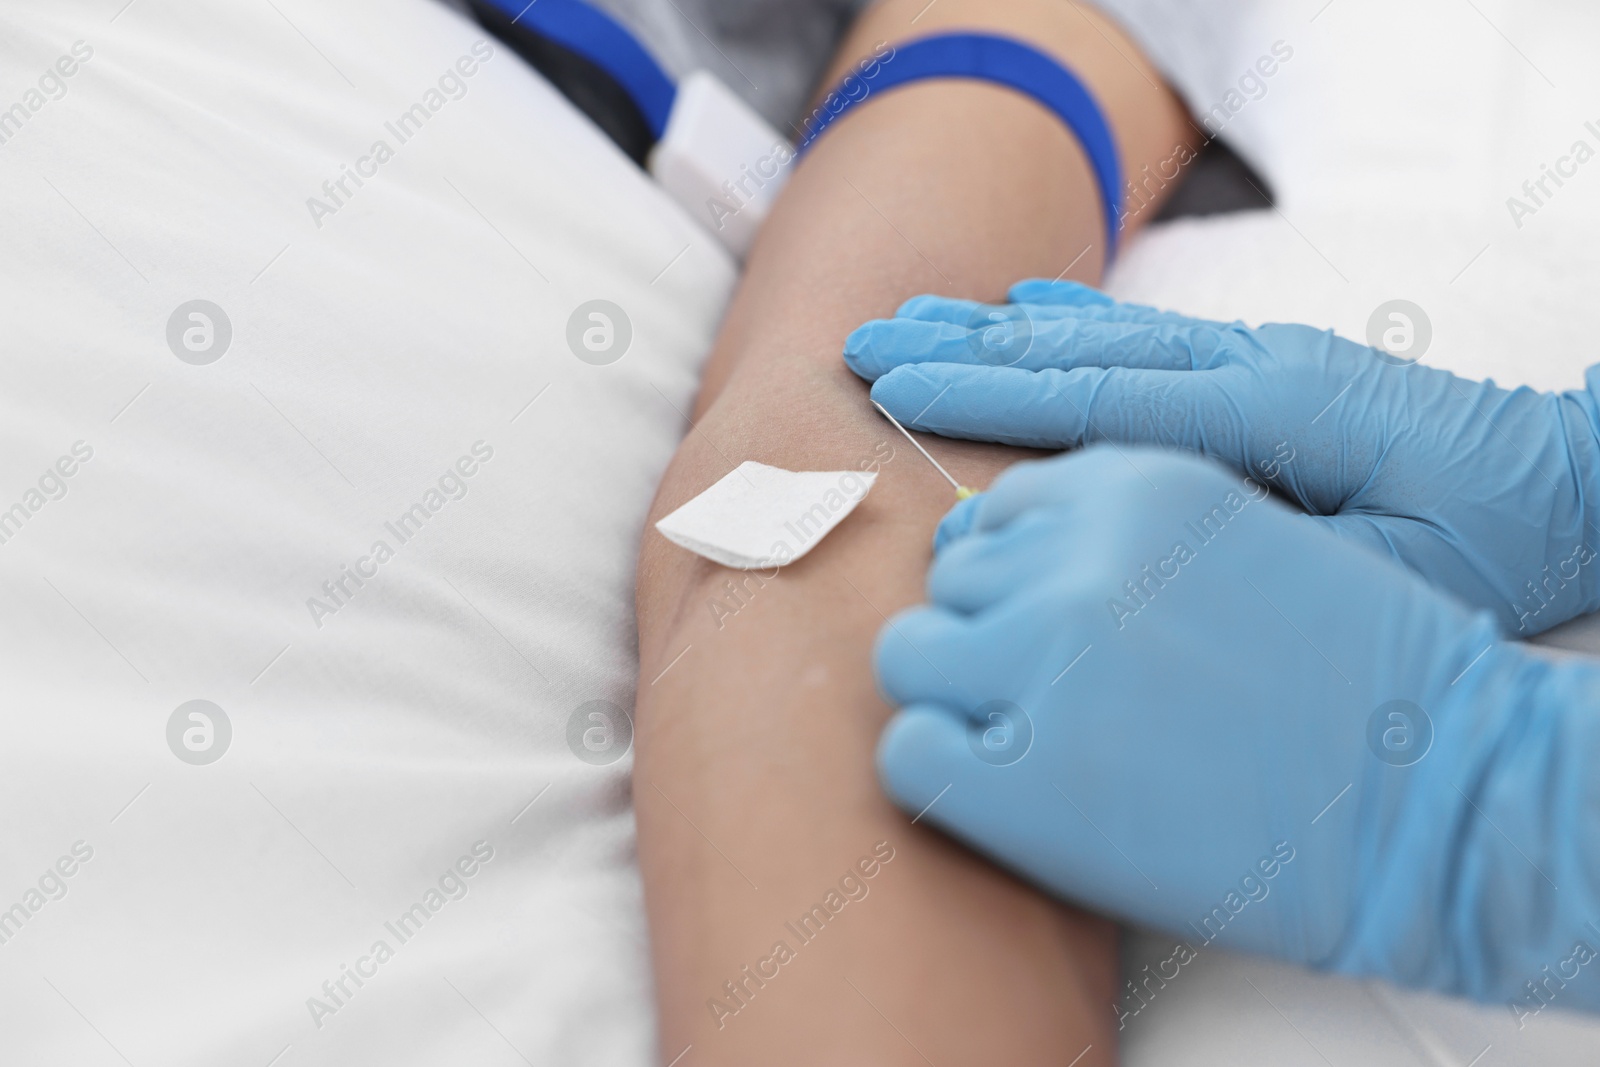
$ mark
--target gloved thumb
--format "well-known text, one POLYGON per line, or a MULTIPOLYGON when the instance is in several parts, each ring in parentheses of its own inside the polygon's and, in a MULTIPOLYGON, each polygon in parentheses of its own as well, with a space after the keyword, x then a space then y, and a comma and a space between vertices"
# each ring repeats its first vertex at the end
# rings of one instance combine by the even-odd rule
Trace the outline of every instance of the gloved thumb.
POLYGON ((975 524, 979 507, 984 496, 980 493, 959 501, 941 520, 935 532, 933 543, 934 553, 938 554, 950 543, 968 534, 975 524))

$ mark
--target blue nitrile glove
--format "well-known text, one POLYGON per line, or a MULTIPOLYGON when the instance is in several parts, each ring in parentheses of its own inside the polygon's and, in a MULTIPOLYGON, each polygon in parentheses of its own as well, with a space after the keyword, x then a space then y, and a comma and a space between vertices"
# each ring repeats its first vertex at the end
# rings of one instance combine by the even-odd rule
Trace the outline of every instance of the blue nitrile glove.
POLYGON ((1352 974, 1515 1003, 1551 972, 1567 981, 1556 1003, 1600 1009, 1600 908, 1600 666, 1551 663, 1500 639, 1488 613, 1473 614, 1392 561, 1345 543, 1265 497, 1263 486, 1183 454, 1102 447, 1011 469, 990 491, 958 505, 927 582, 931 605, 900 614, 883 629, 874 658, 880 686, 897 711, 878 749, 879 776, 895 802, 1066 899, 1177 935, 1201 953, 1209 943, 1352 974))
POLYGON ((1437 586, 1496 614, 1506 632, 1526 636, 1600 607, 1600 534, 1600 366, 1589 371, 1586 390, 1551 394, 1470 381, 1305 326, 1220 324, 1122 303, 1076 283, 1028 281, 1012 288, 1013 305, 996 308, 936 297, 915 297, 893 319, 870 322, 849 335, 844 358, 857 373, 875 382, 871 396, 908 426, 949 436, 1064 449, 1099 440, 1157 444, 1202 452, 1279 488, 1342 538, 1395 556, 1437 586))

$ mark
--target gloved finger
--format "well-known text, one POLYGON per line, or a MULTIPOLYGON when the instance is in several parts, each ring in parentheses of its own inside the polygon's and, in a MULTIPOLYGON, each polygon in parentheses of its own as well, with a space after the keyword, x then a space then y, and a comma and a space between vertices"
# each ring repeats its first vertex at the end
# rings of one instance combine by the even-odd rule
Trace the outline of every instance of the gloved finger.
POLYGON ((1053 312, 1059 315, 1093 319, 1098 321, 1161 325, 1205 326, 1218 330, 1226 329, 1229 323, 1115 299, 1100 291, 1072 282, 1033 279, 1013 284, 1006 299, 1015 304, 1027 304, 1037 316, 1053 312))
POLYGON ((969 326, 981 315, 984 308, 995 306, 980 301, 945 297, 932 294, 922 294, 911 298, 901 304, 894 314, 893 319, 911 319, 935 323, 941 322, 956 325, 969 326))
POLYGON ((920 295, 907 300, 896 310, 894 318, 946 323, 975 329, 989 327, 994 321, 987 316, 991 310, 1011 315, 1021 311, 1034 325, 1063 318, 1140 325, 1190 326, 1194 325, 1221 326, 1215 323, 1142 305, 1117 301, 1086 287, 1042 280, 1034 280, 1013 286, 1006 305, 931 295, 920 295), (1030 285, 1051 290, 1067 284, 1098 297, 1098 301, 1061 300, 1049 291, 1045 299, 1029 299, 1030 285))
POLYGON ((1081 847, 1083 836, 1092 835, 1102 851, 1111 851, 1051 784, 1054 776, 1028 761, 1046 758, 1033 751, 1032 729, 1021 731, 968 722, 933 704, 906 707, 889 720, 879 738, 875 760, 880 783, 887 796, 914 820, 934 824, 975 848, 1013 866, 1031 867, 1015 862, 1024 856, 1038 858, 1059 852, 1073 858, 1087 851, 1097 864, 1126 862, 1113 854, 1109 860, 1081 847))
MULTIPOLYGON (((963 323, 903 318, 868 321, 847 336, 843 349, 844 360, 856 374, 872 382, 894 367, 910 363, 935 362, 1032 368, 1056 365, 1058 355, 1050 346, 1070 343, 1074 335, 1089 330, 1108 330, 1121 335, 1130 328, 1119 325, 1093 325, 1072 321, 1063 329, 1050 330, 1049 340, 1041 340, 1037 335, 1040 328, 1049 329, 1052 323, 1035 323, 1023 309, 990 308, 996 318, 984 320, 977 329, 963 323)), ((1105 348, 1113 338, 1106 338, 1099 347, 1105 348)))
POLYGON ((1063 504, 1034 510, 997 529, 973 533, 948 547, 935 559, 928 572, 927 590, 930 601, 937 606, 968 615, 979 613, 1049 578, 1047 563, 1057 563, 1070 546, 1063 544, 1063 528, 1070 528, 1061 515, 1063 504))
POLYGON ((993 669, 976 659, 973 651, 979 646, 972 623, 960 615, 940 608, 923 606, 903 611, 890 618, 880 630, 873 653, 874 670, 881 693, 889 703, 902 705, 919 702, 934 702, 963 712, 994 696, 993 669))
POLYGON ((965 718, 935 705, 919 704, 903 708, 889 720, 880 736, 876 753, 876 763, 880 782, 890 799, 914 818, 923 814, 959 781, 965 781, 979 764, 967 741, 968 724, 965 718))
POLYGON ((1211 375, 1119 368, 1027 371, 1014 368, 975 367, 952 364, 922 364, 899 367, 875 382, 870 396, 908 427, 949 437, 1049 449, 1075 448, 1100 439, 1132 444, 1152 444, 1204 452, 1246 468, 1238 409, 1211 375))
MULTIPOLYGON (((1006 293, 1007 304, 1036 304, 1042 308, 1086 310, 1096 307, 1116 307, 1118 302, 1100 291, 1076 282, 1052 282, 1046 278, 1030 278, 1013 286, 1006 293)), ((922 318, 923 322, 944 322, 970 326, 975 314, 985 307, 996 307, 985 302, 951 298, 931 293, 923 293, 905 302, 894 311, 894 318, 922 318)))
MULTIPOLYGON (((1125 447, 1097 444, 1050 459, 1021 463, 1007 470, 986 493, 973 518, 968 538, 978 538, 1036 513, 1056 513, 1056 525, 1062 532, 1058 555, 1074 561, 1048 589, 1040 589, 1061 603, 1076 597, 1086 606, 1103 603, 1106 574, 1095 572, 1124 558, 1132 545, 1128 539, 1141 542, 1146 532, 1136 528, 1115 541, 1092 537, 1081 541, 1077 535, 1096 531, 1097 520, 1133 509, 1160 508, 1177 494, 1226 503, 1229 493, 1259 497, 1266 490, 1241 484, 1235 473, 1189 452, 1136 446, 1125 447)), ((1151 556, 1169 549, 1169 539, 1164 532, 1152 531, 1153 540, 1134 556, 1151 556)), ((1020 610, 1036 592, 1031 588, 1015 596, 1020 610)), ((1196 507, 1193 517, 1205 523, 1206 510, 1196 507)))
POLYGON ((1038 309, 1047 309, 1061 314, 1112 322, 1138 323, 1148 325, 1219 325, 1210 321, 1134 303, 1118 301, 1097 290, 1072 282, 1032 279, 1014 284, 1008 292, 1008 301, 1038 309))
POLYGON ((1011 611, 993 613, 982 619, 969 618, 939 607, 919 607, 894 615, 880 630, 873 653, 874 673, 882 699, 893 705, 933 702, 964 716, 977 718, 979 709, 998 700, 1021 700, 1021 681, 1031 673, 1030 649, 1045 639, 1024 642, 1003 631, 1018 624, 1018 613, 1039 608, 1031 601, 1011 611))
POLYGON ((1225 333, 1208 326, 1192 327, 1186 324, 1149 325, 1098 321, 1075 317, 1029 318, 1026 314, 1013 320, 1003 316, 974 330, 960 324, 912 319, 874 320, 859 327, 846 338, 843 354, 848 365, 860 376, 872 382, 899 365, 934 362, 981 366, 1004 366, 1027 370, 1115 366, 1167 370, 1211 369, 1226 359, 1225 333))
POLYGON ((1080 306, 1053 306, 1030 303, 1025 305, 1035 320, 1070 319, 1152 326, 1221 328, 1225 325, 1175 312, 1168 312, 1137 304, 1116 302, 1112 304, 1080 306))
POLYGON ((1075 281, 1056 279, 1033 278, 1020 281, 1011 286, 1007 295, 1008 300, 1014 303, 1033 303, 1066 307, 1110 306, 1117 302, 1102 291, 1075 281))
POLYGON ((935 532, 933 546, 936 555, 953 541, 962 537, 970 530, 976 516, 983 494, 979 493, 958 502, 941 520, 935 532))

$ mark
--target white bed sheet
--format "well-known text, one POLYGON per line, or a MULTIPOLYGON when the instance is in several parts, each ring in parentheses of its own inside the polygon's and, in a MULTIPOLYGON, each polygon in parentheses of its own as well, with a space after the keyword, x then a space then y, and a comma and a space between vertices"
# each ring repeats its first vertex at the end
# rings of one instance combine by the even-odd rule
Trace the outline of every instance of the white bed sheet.
POLYGON ((94 455, 0 547, 0 813, 0 910, 17 902, 79 840, 93 855, 0 946, 0 1063, 23 1065, 643 1064, 652 1061, 654 1030, 627 780, 631 759, 591 766, 568 748, 569 717, 592 699, 631 708, 636 663, 631 571, 647 505, 676 441, 734 273, 725 256, 601 135, 508 52, 496 47, 403 145, 387 127, 486 35, 430 0, 135 0, 11 0, 0 12, 0 108, 21 100, 78 40, 92 55, 0 147, 0 509, 15 503, 78 440, 94 455), (232 745, 217 763, 191 767, 167 749, 167 717, 190 699, 213 700, 231 719, 232 745), (221 305, 233 325, 230 348, 209 366, 180 362, 165 339, 169 315, 196 297, 221 305), (631 347, 609 366, 580 361, 566 342, 570 313, 593 298, 614 301, 632 321, 631 347), (403 943, 387 928, 481 840, 494 854, 403 943), (318 227, 306 202, 381 139, 395 152, 318 227), (395 552, 336 612, 316 619, 306 603, 384 538, 395 552), (388 528, 465 456, 474 473, 403 545, 388 528), (335 1004, 321 987, 356 965, 375 973, 335 1004), (361 962, 384 939, 394 958, 361 962))

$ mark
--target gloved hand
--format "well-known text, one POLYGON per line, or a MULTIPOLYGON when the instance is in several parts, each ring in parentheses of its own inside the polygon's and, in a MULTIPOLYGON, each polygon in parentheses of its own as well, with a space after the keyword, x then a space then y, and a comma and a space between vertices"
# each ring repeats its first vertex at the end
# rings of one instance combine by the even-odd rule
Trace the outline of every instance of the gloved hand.
POLYGON ((1393 562, 1339 541, 1221 468, 1181 454, 1103 447, 1013 468, 991 490, 957 506, 927 582, 931 605, 900 614, 882 631, 874 659, 881 690, 899 707, 878 747, 879 777, 896 803, 1065 898, 1178 936, 1196 953, 1213 943, 1328 969, 1540 1008, 1524 982, 1567 981, 1553 996, 1563 1006, 1600 1009, 1600 896, 1600 667, 1549 663, 1498 637, 1489 615, 1469 612, 1393 562))
POLYGON ((1341 538, 1396 557, 1443 590, 1495 612, 1506 632, 1524 637, 1600 607, 1600 567, 1590 566, 1600 551, 1600 367, 1590 368, 1586 390, 1557 394, 1502 389, 1420 365, 1403 365, 1374 349, 1305 326, 1220 324, 1120 303, 1075 283, 1028 281, 1011 289, 1012 306, 997 308, 924 295, 904 304, 895 319, 869 322, 849 335, 844 358, 857 373, 875 382, 871 395, 906 425, 942 435, 1064 449, 1104 439, 1123 444, 1150 443, 1203 452, 1282 490, 1341 538))

